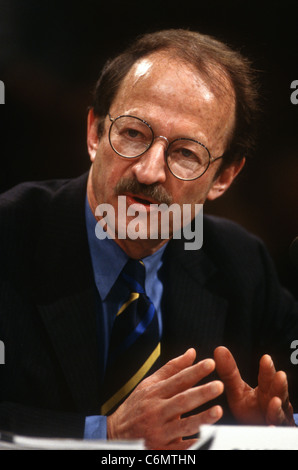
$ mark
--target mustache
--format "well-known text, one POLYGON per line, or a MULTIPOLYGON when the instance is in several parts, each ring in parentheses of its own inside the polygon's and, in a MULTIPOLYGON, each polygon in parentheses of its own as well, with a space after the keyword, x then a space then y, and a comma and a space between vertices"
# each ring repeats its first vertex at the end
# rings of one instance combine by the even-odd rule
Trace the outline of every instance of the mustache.
POLYGON ((171 195, 158 183, 154 183, 150 185, 147 185, 139 182, 135 179, 129 178, 123 178, 119 180, 114 189, 116 195, 120 195, 126 192, 130 193, 137 196, 143 196, 144 198, 148 198, 153 199, 156 203, 160 204, 164 204, 171 205, 172 201, 171 195))

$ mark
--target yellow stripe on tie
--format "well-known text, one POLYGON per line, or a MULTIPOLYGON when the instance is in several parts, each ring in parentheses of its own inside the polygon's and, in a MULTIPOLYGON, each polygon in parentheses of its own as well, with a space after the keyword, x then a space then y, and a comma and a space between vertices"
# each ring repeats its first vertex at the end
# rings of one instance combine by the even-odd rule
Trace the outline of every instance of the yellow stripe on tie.
POLYGON ((122 387, 108 400, 102 405, 101 410, 101 414, 105 415, 119 402, 127 395, 132 391, 134 387, 138 384, 149 370, 160 355, 160 342, 149 357, 141 367, 129 381, 122 387))
POLYGON ((130 304, 131 303, 139 297, 139 293, 131 293, 130 296, 129 300, 124 304, 122 306, 117 313, 116 317, 117 316, 120 315, 130 304))

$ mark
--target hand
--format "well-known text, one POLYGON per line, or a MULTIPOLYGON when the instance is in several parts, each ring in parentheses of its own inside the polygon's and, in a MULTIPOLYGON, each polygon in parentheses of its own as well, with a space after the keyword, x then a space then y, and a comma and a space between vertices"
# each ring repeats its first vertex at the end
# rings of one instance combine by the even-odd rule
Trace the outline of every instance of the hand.
POLYGON ((224 384, 229 406, 234 416, 241 424, 270 425, 294 425, 293 410, 289 401, 287 377, 283 371, 276 372, 272 359, 269 355, 265 355, 261 358, 259 366, 258 386, 254 389, 244 382, 241 377, 235 361, 229 350, 223 347, 218 347, 214 353, 217 371, 224 384))
POLYGON ((143 380, 119 408, 107 418, 108 439, 144 439, 145 447, 149 449, 185 449, 191 446, 196 440, 194 439, 182 440, 183 437, 197 434, 200 424, 212 424, 222 417, 222 410, 220 406, 215 406, 196 415, 181 418, 182 415, 215 398, 223 392, 223 384, 219 381, 215 381, 199 386, 193 387, 202 379, 215 370, 215 363, 213 359, 207 359, 193 365, 196 354, 194 349, 189 349, 185 354, 172 360, 149 377, 143 380))

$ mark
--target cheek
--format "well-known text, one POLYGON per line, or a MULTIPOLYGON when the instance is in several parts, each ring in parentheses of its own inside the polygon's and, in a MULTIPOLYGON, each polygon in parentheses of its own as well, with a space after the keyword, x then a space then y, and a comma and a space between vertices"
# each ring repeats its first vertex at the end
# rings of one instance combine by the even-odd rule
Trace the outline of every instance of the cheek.
POLYGON ((192 182, 180 182, 180 187, 177 187, 175 193, 173 193, 175 201, 181 204, 203 204, 205 201, 210 188, 210 185, 204 180, 200 179, 200 181, 196 180, 192 182), (176 193, 176 198, 175 196, 176 193))
POLYGON ((111 192, 121 177, 128 172, 129 164, 125 161, 120 158, 109 148, 105 148, 103 144, 98 150, 95 158, 93 164, 93 177, 97 187, 103 192, 107 194, 111 192))

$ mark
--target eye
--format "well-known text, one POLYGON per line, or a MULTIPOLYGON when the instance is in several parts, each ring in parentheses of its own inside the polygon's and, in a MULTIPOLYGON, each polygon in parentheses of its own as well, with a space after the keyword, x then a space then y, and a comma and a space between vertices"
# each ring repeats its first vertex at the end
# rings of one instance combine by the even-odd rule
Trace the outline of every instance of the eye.
POLYGON ((190 158, 197 159, 197 156, 190 150, 186 148, 181 148, 180 150, 181 156, 185 157, 186 158, 190 158))
POLYGON ((175 158, 177 158, 182 161, 188 162, 190 163, 191 162, 200 163, 200 159, 197 153, 192 150, 188 148, 183 147, 179 147, 174 150, 175 158))
POLYGON ((133 141, 143 142, 144 141, 150 140, 150 133, 149 133, 147 128, 137 123, 133 123, 133 124, 128 123, 128 125, 123 126, 119 131, 119 136, 128 140, 133 141))
POLYGON ((209 155, 207 149, 202 145, 198 142, 190 139, 185 139, 181 138, 176 140, 171 143, 168 149, 168 163, 186 169, 192 169, 194 172, 194 169, 203 166, 205 167, 208 163, 209 159, 209 155))
POLYGON ((132 129, 128 129, 127 128, 126 133, 129 137, 135 139, 133 138, 141 137, 141 133, 138 130, 134 129, 130 128, 132 129))

